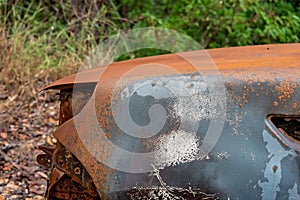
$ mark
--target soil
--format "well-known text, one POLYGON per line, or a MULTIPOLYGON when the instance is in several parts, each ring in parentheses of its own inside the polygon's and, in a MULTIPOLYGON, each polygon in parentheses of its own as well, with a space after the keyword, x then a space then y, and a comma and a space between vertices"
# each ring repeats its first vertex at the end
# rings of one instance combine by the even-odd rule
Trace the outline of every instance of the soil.
POLYGON ((55 144, 55 139, 51 134, 57 126, 58 122, 58 111, 59 103, 57 95, 53 92, 49 93, 41 93, 35 97, 28 101, 18 97, 13 99, 9 96, 7 91, 2 91, 0 86, 0 172, 0 200, 27 199, 25 200, 38 199, 43 199, 46 189, 48 173, 46 169, 41 166, 35 161, 38 154, 42 153, 37 146, 44 144, 44 143, 55 144))

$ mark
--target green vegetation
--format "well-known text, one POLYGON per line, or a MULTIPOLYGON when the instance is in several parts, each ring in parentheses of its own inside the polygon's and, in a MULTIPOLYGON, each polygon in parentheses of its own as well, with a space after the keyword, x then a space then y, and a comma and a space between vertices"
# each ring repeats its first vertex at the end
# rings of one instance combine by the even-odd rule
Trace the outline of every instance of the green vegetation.
POLYGON ((127 9, 123 15, 132 19, 141 18, 133 27, 156 26, 161 26, 180 31, 190 36, 197 41, 204 47, 212 48, 228 46, 234 46, 273 43, 278 43, 299 42, 300 38, 300 1, 278 1, 266 0, 262 1, 250 0, 219 0, 209 1, 211 0, 173 1, 168 0, 160 1, 154 1, 148 0, 143 2, 136 0, 122 0, 121 8, 125 4, 127 9))
MULTIPOLYGON (((133 28, 154 26, 169 28, 187 34, 206 48, 273 43, 300 42, 300 1, 266 0, 182 0, 147 0, 143 1, 131 0, 67 1, 69 0, 53 1, 48 0, 42 1, 23 1, 19 0, 13 1, 0 0, 0 84, 15 82, 5 90, 14 91, 20 85, 36 87, 33 80, 39 80, 46 76, 50 76, 50 79, 55 79, 75 71, 83 58, 100 42, 120 31, 133 28)), ((125 59, 164 53, 164 51, 152 49, 138 51, 121 57, 120 59, 125 59)), ((20 95, 20 91, 15 93, 20 95)))

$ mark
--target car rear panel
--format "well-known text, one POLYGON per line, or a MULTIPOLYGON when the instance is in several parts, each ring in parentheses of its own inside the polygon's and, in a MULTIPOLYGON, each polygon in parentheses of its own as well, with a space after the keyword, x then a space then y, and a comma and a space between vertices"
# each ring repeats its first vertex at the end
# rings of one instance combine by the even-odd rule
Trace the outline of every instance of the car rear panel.
POLYGON ((117 63, 99 73, 98 81, 95 76, 89 81, 83 78, 92 76, 83 75, 76 80, 76 76, 53 84, 45 89, 60 89, 65 98, 61 105, 60 127, 53 133, 64 150, 56 150, 52 167, 67 174, 90 190, 96 190, 102 199, 147 199, 151 198, 186 199, 300 199, 300 157, 299 127, 300 119, 300 44, 286 45, 268 45, 210 50, 204 53, 210 55, 211 60, 198 62, 198 66, 203 66, 202 71, 197 71, 194 66, 182 59, 190 56, 201 60, 204 51, 182 53, 180 57, 174 54, 117 63), (177 72, 150 70, 142 76, 136 74, 123 78, 126 73, 139 65, 159 63, 169 66, 177 72), (76 166, 67 167, 67 162, 59 162, 59 155, 64 155, 66 150, 70 152, 80 167, 80 173, 76 173, 76 166), (144 137, 151 123, 158 123, 161 127, 154 136, 144 137), (69 95, 76 92, 80 95, 72 96, 72 103, 69 95), (217 70, 210 68, 213 62, 217 70), (212 146, 205 146, 207 140, 212 146), (215 133, 220 130, 220 134, 215 133), (134 132, 138 137, 134 137, 134 132))

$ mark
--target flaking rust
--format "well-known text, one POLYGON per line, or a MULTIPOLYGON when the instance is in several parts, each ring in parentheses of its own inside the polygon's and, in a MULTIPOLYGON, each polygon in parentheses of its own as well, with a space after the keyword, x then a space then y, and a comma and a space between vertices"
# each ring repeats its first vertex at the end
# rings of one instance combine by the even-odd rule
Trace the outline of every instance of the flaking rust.
MULTIPOLYGON (((96 200, 101 199, 99 195, 96 188, 103 188, 103 183, 105 183, 105 177, 109 172, 109 171, 94 161, 94 160, 86 150, 84 146, 78 138, 75 130, 71 127, 64 130, 64 132, 58 132, 56 136, 60 139, 55 148, 51 146, 52 154, 48 153, 46 159, 49 159, 48 163, 52 163, 50 167, 52 176, 58 177, 54 179, 50 179, 47 192, 47 199, 81 199, 96 200), (91 175, 98 178, 92 179, 91 175), (64 135, 66 139, 61 139, 64 135), (80 157, 80 162, 76 157, 80 157), (85 162, 85 167, 81 164, 85 162), (68 135, 64 134, 68 132, 68 135)), ((60 126, 68 120, 79 113, 92 95, 91 87, 90 89, 81 91, 73 91, 69 89, 61 91, 60 98, 61 103, 60 112, 60 119, 59 117, 60 126)), ((105 195, 101 197, 105 200, 105 195)), ((40 148, 45 151, 43 147, 40 148)))
POLYGON ((291 96, 294 94, 294 90, 297 86, 298 85, 294 82, 283 81, 279 81, 278 85, 276 86, 275 86, 274 90, 278 92, 279 95, 278 98, 279 101, 285 102, 287 98, 288 99, 292 97, 291 96))

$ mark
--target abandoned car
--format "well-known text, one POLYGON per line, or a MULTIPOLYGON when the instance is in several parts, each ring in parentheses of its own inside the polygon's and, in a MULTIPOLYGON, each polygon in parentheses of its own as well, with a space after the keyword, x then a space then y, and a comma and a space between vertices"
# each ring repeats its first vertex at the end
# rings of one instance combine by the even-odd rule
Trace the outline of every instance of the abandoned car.
POLYGON ((154 56, 112 63, 108 66, 96 68, 66 77, 50 84, 44 90, 59 90, 60 106, 59 126, 53 134, 57 141, 56 146, 42 145, 41 148, 45 153, 38 156, 37 161, 50 169, 46 199, 300 199, 300 44, 274 44, 240 47, 220 48, 154 56))

